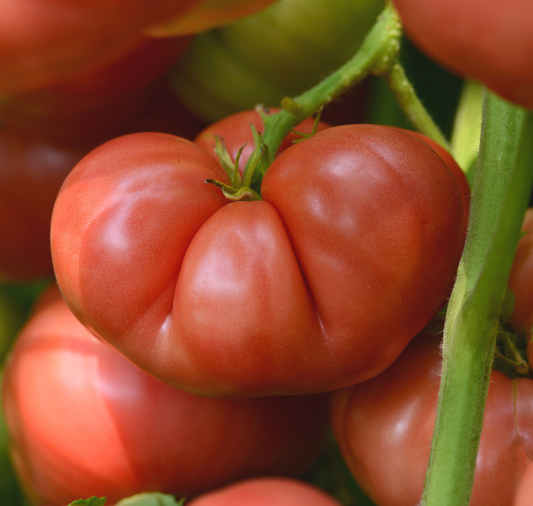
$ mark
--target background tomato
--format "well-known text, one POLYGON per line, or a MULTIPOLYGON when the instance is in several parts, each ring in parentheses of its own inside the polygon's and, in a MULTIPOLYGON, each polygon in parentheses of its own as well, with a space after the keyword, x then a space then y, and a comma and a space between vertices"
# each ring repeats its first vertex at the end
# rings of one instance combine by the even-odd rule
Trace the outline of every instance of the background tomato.
POLYGON ((204 395, 237 396, 308 393, 335 389, 377 375, 397 357, 411 338, 425 326, 439 308, 453 278, 462 246, 462 203, 457 184, 445 163, 425 142, 397 129, 368 125, 329 128, 284 151, 270 167, 262 183, 263 201, 229 203, 215 187, 203 183, 208 178, 228 181, 219 164, 201 148, 172 136, 142 134, 114 139, 86 156, 66 180, 56 202, 52 223, 52 248, 56 275, 67 302, 82 321, 132 361, 169 384, 204 395))
MULTIPOLYGON (((10 127, 0 128, 0 234, 3 246, 0 251, 0 278, 15 281, 25 281, 53 275, 50 248, 50 223, 54 202, 65 177, 81 158, 102 141, 107 140, 116 135, 142 131, 163 131, 192 138, 204 127, 185 110, 165 83, 160 82, 146 99, 146 106, 124 122, 121 118, 89 112, 82 117, 87 120, 94 119, 93 123, 81 121, 74 115, 69 123, 57 120, 61 113, 41 116, 42 122, 32 126, 37 130, 42 130, 41 135, 21 129, 10 127), (65 136, 74 137, 76 142, 49 140, 65 136)), ((17 119, 29 119, 23 116, 17 119)))
POLYGON ((177 93, 193 112, 209 122, 215 121, 236 112, 253 108, 258 104, 269 106, 279 106, 282 97, 296 95, 309 88, 349 59, 355 53, 383 6, 381 0, 280 0, 258 14, 232 24, 227 27, 195 36, 189 49, 172 76, 177 93))
POLYGON ((148 29, 144 31, 151 36, 161 37, 191 34, 201 32, 230 23, 242 17, 248 16, 263 9, 275 0, 201 0, 186 12, 175 19, 169 22, 148 29))
POLYGON ((6 421, 11 437, 11 454, 25 492, 32 502, 38 504, 66 504, 80 497, 107 496, 109 504, 138 492, 156 490, 180 496, 192 496, 241 478, 265 474, 297 475, 305 472, 316 459, 322 444, 327 418, 327 396, 284 397, 243 400, 223 400, 193 396, 167 386, 141 371, 83 327, 72 314, 54 286, 42 299, 17 341, 5 369, 3 399, 6 421))
POLYGON ((526 211, 522 228, 523 235, 519 241, 516 252, 513 266, 508 283, 509 288, 514 292, 515 298, 514 308, 509 323, 511 327, 515 332, 525 335, 527 344, 527 353, 529 362, 533 364, 533 345, 531 342, 531 337, 533 325, 533 285, 532 281, 533 269, 533 238, 531 233, 533 230, 533 208, 526 211))
POLYGON ((16 127, 30 133, 65 143, 91 139, 98 139, 101 143, 107 139, 127 122, 138 116, 145 109, 148 98, 162 77, 184 52, 191 38, 176 38, 159 40, 144 38, 123 56, 109 64, 94 70, 86 71, 64 80, 60 83, 33 91, 6 97, 0 102, 0 120, 3 124, 16 127))
MULTIPOLYGON (((4 285, 0 285, 0 390, 2 382, 4 364, 4 360, 7 353, 18 332, 23 325, 26 315, 26 309, 23 304, 24 296, 25 289, 21 290, 11 286, 4 285)), ((16 477, 9 458, 8 449, 8 436, 7 429, 2 411, 0 409, 0 498, 2 505, 9 506, 17 506, 22 505, 22 499, 17 484, 16 477)), ((1 402, 1 389, 0 391, 0 404, 1 402)))
MULTIPOLYGON (((420 502, 429 456, 437 406, 441 367, 441 358, 438 341, 423 334, 410 344, 399 358, 384 372, 371 380, 334 393, 332 400, 332 425, 341 450, 356 480, 378 506, 414 506, 420 502)), ((492 371, 471 502, 471 506, 512 506, 515 491, 527 465, 533 456, 533 381, 528 378, 512 380, 497 371, 492 371)))
POLYGON ((339 502, 312 485, 294 480, 275 477, 265 477, 236 483, 219 490, 201 496, 191 502, 190 506, 299 506, 303 505, 310 506, 340 506, 339 502))
POLYGON ((481 81, 505 98, 528 108, 533 108, 533 70, 530 61, 533 50, 533 35, 530 26, 533 15, 533 4, 528 0, 513 0, 506 2, 478 0, 436 0, 429 2, 422 0, 394 0, 394 4, 399 11, 406 30, 415 43, 429 55, 439 62, 460 75, 481 81))
POLYGON ((80 159, 89 151, 92 146, 66 146, 41 140, 23 132, 10 128, 2 128, 0 132, 0 234, 3 242, 0 251, 0 278, 22 281, 53 275, 53 271, 50 252, 50 221, 55 198, 65 177, 80 159))
POLYGON ((140 30, 150 24, 163 21, 184 11, 198 0, 79 0, 75 2, 68 0, 19 0, 0 3, 0 94, 20 93, 56 83, 67 77, 105 65, 120 57, 142 40, 140 30))

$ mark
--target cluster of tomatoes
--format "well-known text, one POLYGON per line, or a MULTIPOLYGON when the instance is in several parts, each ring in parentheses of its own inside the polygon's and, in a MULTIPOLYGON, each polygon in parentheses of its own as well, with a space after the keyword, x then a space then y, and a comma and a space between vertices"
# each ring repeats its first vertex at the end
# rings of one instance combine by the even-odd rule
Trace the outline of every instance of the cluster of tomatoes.
MULTIPOLYGON (((225 88, 194 72, 207 67, 201 55, 216 55, 217 45, 231 49, 242 32, 235 20, 265 8, 272 0, 93 0, 41 2, 16 0, 0 5, 0 232, 0 277, 12 285, 50 279, 15 342, 3 369, 2 401, 11 459, 24 499, 35 505, 66 505, 79 498, 106 497, 109 505, 148 491, 189 498, 193 506, 337 506, 340 500, 306 481, 322 453, 330 429, 355 480, 377 506, 415 506, 421 497, 435 419, 441 362, 439 342, 429 331, 450 295, 468 228, 470 188, 462 170, 446 150, 422 134, 395 127, 307 119, 285 138, 265 173, 257 162, 269 147, 260 142, 265 119, 279 112, 274 108, 241 111, 206 126, 205 118, 218 116, 235 102, 230 89, 225 106, 212 110, 203 103, 196 116, 190 109, 201 90, 223 95, 225 88), (199 35, 206 38, 181 60, 194 35, 222 24, 228 28, 199 35), (166 79, 173 68, 176 90, 187 89, 180 102, 166 79), (181 85, 177 72, 190 72, 181 85)), ((471 505, 525 506, 531 500, 528 463, 533 459, 533 381, 493 371, 471 505)), ((456 55, 442 30, 434 30, 426 1, 398 0, 397 6, 411 36, 433 55, 456 71, 478 48, 456 55)), ((517 297, 510 327, 523 336, 533 325, 533 290, 528 280, 533 264, 533 240, 523 236, 509 285, 517 297)), ((530 71, 484 74, 485 66, 468 74, 528 108, 533 105, 530 71)), ((298 0, 280 0, 250 20, 253 26, 273 32, 303 6, 298 0)), ((265 72, 248 82, 265 93, 263 102, 272 107, 278 95, 298 85, 265 72)), ((275 61, 241 42, 231 70, 244 80, 250 74, 238 72, 243 61, 266 68, 275 61)), ((340 17, 378 11, 381 2, 367 0, 355 9, 348 1, 340 17)), ((310 13, 329 9, 325 0, 308 0, 310 13)), ((526 215, 525 230, 533 230, 533 214, 526 215)), ((443 11, 461 2, 441 2, 443 11)))

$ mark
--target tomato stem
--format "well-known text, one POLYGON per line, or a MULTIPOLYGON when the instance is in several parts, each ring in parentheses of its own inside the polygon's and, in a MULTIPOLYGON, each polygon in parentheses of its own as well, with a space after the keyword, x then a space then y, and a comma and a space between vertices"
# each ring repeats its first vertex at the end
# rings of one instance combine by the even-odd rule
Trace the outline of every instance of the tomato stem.
POLYGON ((265 151, 266 155, 260 163, 260 170, 263 176, 271 163, 283 140, 295 126, 318 111, 322 107, 332 101, 374 71, 382 73, 385 67, 390 66, 396 59, 399 51, 402 32, 401 22, 393 4, 389 2, 366 37, 358 52, 344 65, 315 86, 297 97, 293 98, 287 97, 282 100, 282 110, 276 114, 264 117, 264 127, 263 140, 267 147, 265 151))
POLYGON ((401 21, 392 3, 388 2, 375 24, 366 37, 358 52, 345 64, 311 89, 296 97, 285 97, 282 101, 282 110, 276 114, 263 117, 264 127, 263 140, 266 146, 265 155, 258 166, 261 178, 272 162, 283 140, 296 125, 313 114, 359 82, 370 74, 382 76, 386 80, 406 115, 416 128, 449 150, 449 144, 417 96, 399 61, 399 54, 402 31, 401 21))
POLYGON ((443 365, 438 410, 429 465, 422 502, 423 506, 465 506, 469 504, 491 368, 493 363, 499 317, 524 215, 533 183, 533 142, 533 116, 487 92, 484 101, 479 159, 474 184, 469 230, 455 285, 449 302, 444 332, 443 365))
POLYGON ((227 199, 232 201, 257 200, 261 200, 261 198, 253 189, 244 186, 237 188, 231 186, 214 179, 206 179, 205 183, 214 185, 222 190, 222 192, 227 199))
POLYGON ((417 130, 434 140, 451 153, 451 147, 439 128, 421 102, 416 93, 413 86, 406 75, 403 67, 397 59, 392 65, 384 70, 382 75, 391 89, 398 103, 404 112, 408 119, 417 130))

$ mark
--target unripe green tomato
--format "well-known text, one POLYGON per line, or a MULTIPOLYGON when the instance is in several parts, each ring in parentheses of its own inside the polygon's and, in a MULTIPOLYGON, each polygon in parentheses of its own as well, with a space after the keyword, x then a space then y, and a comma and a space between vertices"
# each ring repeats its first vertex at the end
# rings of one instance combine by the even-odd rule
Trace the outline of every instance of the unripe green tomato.
POLYGON ((283 97, 296 95, 311 87, 348 60, 357 50, 383 7, 383 0, 281 0, 257 14, 220 29, 197 35, 187 53, 174 70, 172 78, 175 89, 183 101, 198 115, 208 121, 213 121, 242 110, 249 109, 260 103, 269 106, 278 106, 283 97))

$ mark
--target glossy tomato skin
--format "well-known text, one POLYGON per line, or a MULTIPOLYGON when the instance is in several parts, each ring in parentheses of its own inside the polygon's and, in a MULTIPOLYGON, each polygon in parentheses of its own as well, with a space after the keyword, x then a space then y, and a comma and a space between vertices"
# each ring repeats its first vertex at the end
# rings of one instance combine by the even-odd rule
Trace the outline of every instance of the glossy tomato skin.
POLYGON ((269 169, 263 181, 262 196, 276 208, 284 223, 326 336, 335 339, 335 345, 350 350, 343 356, 330 356, 332 368, 346 372, 345 384, 362 381, 376 375, 394 360, 413 336, 424 327, 441 303, 454 276, 462 245, 462 206, 457 184, 449 169, 428 145, 408 133, 391 128, 372 125, 355 125, 330 128, 291 148, 281 155, 269 169), (438 209, 442 204, 447 211, 442 215, 438 209))
POLYGON ((304 505, 311 506, 341 506, 338 501, 324 492, 310 484, 291 479, 276 477, 264 477, 235 483, 224 488, 205 494, 190 502, 190 506, 300 506, 304 505))
POLYGON ((479 0, 436 0, 429 2, 422 0, 394 0, 394 4, 399 12, 407 32, 416 44, 430 56, 451 70, 463 76, 479 80, 508 100, 515 102, 528 108, 533 108, 533 70, 530 62, 533 49, 533 34, 530 28, 530 23, 533 16, 533 4, 528 0, 513 0, 506 2, 479 0))
MULTIPOLYGON (((242 174, 248 160, 254 149, 254 141, 251 126, 252 124, 258 132, 262 133, 264 129, 263 121, 259 112, 255 110, 248 110, 228 116, 210 125, 197 135, 194 142, 208 152, 218 160, 215 150, 216 136, 222 139, 232 159, 236 160, 239 150, 244 146, 239 162, 239 169, 242 174)), ((278 154, 284 151, 293 145, 295 141, 303 137, 295 132, 311 135, 315 122, 314 118, 308 118, 301 123, 286 137, 278 150, 278 154)), ((327 123, 319 121, 317 131, 323 130, 329 127, 327 123)), ((270 108, 264 112, 269 115, 279 111, 275 108, 270 108)))
POLYGON ((32 502, 40 504, 67 504, 79 497, 104 496, 112 503, 136 493, 154 491, 190 497, 239 479, 265 474, 298 475, 308 470, 316 459, 321 448, 327 420, 328 397, 324 395, 297 397, 275 397, 245 400, 224 400, 193 396, 168 386, 146 374, 89 332, 72 314, 54 286, 44 296, 19 338, 6 366, 3 390, 3 402, 7 425, 11 434, 11 455, 25 492, 32 502))
POLYGON ((146 107, 124 124, 115 117, 96 118, 94 125, 82 124, 81 130, 71 123, 70 128, 65 130, 66 136, 78 139, 70 142, 55 140, 58 136, 63 137, 60 131, 51 127, 56 119, 47 118, 46 136, 7 126, 0 131, 0 237, 2 245, 0 252, 0 279, 15 281, 27 281, 53 276, 50 248, 50 222, 55 199, 66 176, 82 157, 101 143, 119 135, 143 131, 166 132, 192 138, 205 126, 189 114, 178 101, 166 83, 158 83, 147 98, 146 107), (106 121, 106 128, 100 128, 101 123, 106 121), (91 140, 90 131, 97 136, 91 140))
MULTIPOLYGON (((369 381, 335 392, 332 398, 331 417, 333 429, 341 451, 355 479, 377 506, 416 506, 420 502, 428 463, 436 414, 441 370, 441 355, 438 341, 426 334, 414 339, 403 353, 386 371, 369 381)), ((499 372, 492 371, 477 462, 471 501, 471 506, 512 506, 515 492, 526 467, 533 456, 533 381, 528 378, 512 380, 499 372)))
POLYGON ((418 132, 413 131, 409 131, 409 133, 421 139, 438 153, 448 166, 454 176, 460 191, 463 205, 463 227, 465 239, 468 229, 471 195, 470 186, 465 174, 453 157, 449 152, 434 140, 418 132))
POLYGON ((178 14, 194 4, 198 0, 107 0, 81 0, 74 2, 67 0, 19 0, 15 2, 3 2, 0 8, 0 94, 17 94, 51 85, 76 74, 108 64, 123 55, 142 40, 140 30, 151 23, 160 22, 178 14))
POLYGON ((171 136, 144 134, 116 139, 89 154, 68 177, 56 202, 52 223, 52 251, 57 279, 70 307, 85 324, 136 364, 169 384, 200 394, 218 396, 248 396, 309 393, 336 389, 377 375, 397 357, 411 338, 427 324, 441 304, 453 279, 462 246, 462 203, 457 184, 445 163, 427 144, 408 134, 380 126, 354 125, 327 129, 285 151, 276 159, 262 182, 262 201, 228 203, 216 188, 203 182, 207 177, 227 181, 220 165, 200 147, 171 136))

